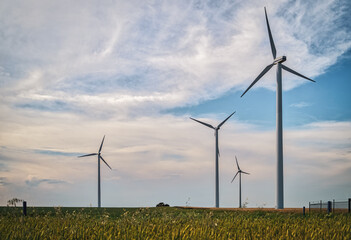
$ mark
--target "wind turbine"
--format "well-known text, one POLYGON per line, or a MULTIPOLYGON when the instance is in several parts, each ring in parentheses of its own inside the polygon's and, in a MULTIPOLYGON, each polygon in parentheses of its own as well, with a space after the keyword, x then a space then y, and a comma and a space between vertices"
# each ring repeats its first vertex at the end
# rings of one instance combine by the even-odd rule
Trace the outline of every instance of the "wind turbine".
POLYGON ((218 160, 220 153, 219 154, 218 139, 218 132, 221 127, 235 112, 234 112, 230 115, 216 127, 214 127, 211 125, 195 119, 190 117, 190 119, 191 119, 204 125, 215 130, 216 145, 215 165, 215 183, 216 181, 215 188, 215 194, 216 208, 220 207, 219 206, 219 169, 218 160))
POLYGON ((241 199, 241 176, 242 172, 244 174, 249 174, 249 173, 242 171, 239 166, 237 159, 236 155, 235 157, 238 170, 234 177, 233 178, 231 182, 231 184, 239 173, 239 208, 242 208, 241 199))
POLYGON ((98 206, 100 209, 101 205, 101 184, 100 167, 100 158, 112 171, 112 169, 104 159, 101 154, 102 147, 104 142, 105 136, 104 136, 101 143, 98 153, 93 153, 85 155, 79 156, 77 157, 85 157, 97 155, 98 157, 98 206))
POLYGON ((286 60, 286 56, 276 57, 276 50, 272 35, 270 28, 266 10, 264 7, 266 21, 270 43, 272 53, 273 57, 273 62, 265 68, 251 84, 241 96, 241 97, 266 73, 275 65, 277 65, 276 78, 277 83, 276 96, 276 126, 277 148, 277 168, 276 205, 276 209, 284 209, 284 201, 283 178, 283 138, 282 115, 282 69, 287 71, 300 77, 304 78, 313 82, 315 81, 293 70, 282 64, 286 60))

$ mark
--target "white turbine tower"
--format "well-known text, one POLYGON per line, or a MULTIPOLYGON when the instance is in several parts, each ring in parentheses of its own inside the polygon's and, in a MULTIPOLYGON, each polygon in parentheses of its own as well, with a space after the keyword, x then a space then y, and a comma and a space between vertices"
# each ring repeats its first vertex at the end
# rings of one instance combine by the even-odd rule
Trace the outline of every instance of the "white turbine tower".
POLYGON ((293 70, 282 64, 286 60, 286 56, 276 57, 276 50, 270 28, 267 15, 266 8, 264 8, 265 12, 266 21, 270 43, 273 57, 273 62, 265 68, 251 84, 241 96, 242 97, 257 81, 275 65, 277 65, 276 78, 277 83, 276 96, 276 131, 277 143, 277 178, 276 209, 284 209, 284 200, 283 177, 283 138, 282 115, 282 69, 287 71, 300 77, 304 78, 313 82, 315 81, 293 70))
POLYGON ((101 205, 101 184, 100 167, 100 158, 112 171, 112 169, 107 163, 102 156, 101 153, 102 148, 104 141, 105 136, 104 136, 101 143, 98 153, 93 153, 85 155, 79 156, 77 157, 84 157, 97 155, 98 157, 98 206, 100 209, 101 205))
POLYGON ((231 182, 231 184, 239 173, 239 208, 242 208, 241 193, 241 176, 242 172, 244 174, 249 174, 249 173, 242 171, 239 166, 237 159, 237 157, 235 156, 237 167, 238 170, 233 178, 231 182))
POLYGON ((218 131, 221 127, 235 112, 234 112, 230 115, 216 127, 214 127, 211 125, 195 119, 190 117, 190 119, 191 119, 204 125, 215 130, 216 147, 215 150, 216 153, 215 158, 215 199, 215 205, 217 209, 219 206, 219 165, 218 160, 220 153, 219 155, 218 138, 218 131))

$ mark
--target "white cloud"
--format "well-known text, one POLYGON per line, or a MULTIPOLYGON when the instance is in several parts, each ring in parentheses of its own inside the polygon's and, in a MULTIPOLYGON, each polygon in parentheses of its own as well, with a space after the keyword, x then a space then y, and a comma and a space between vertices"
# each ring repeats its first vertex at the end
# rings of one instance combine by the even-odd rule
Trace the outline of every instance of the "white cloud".
MULTIPOLYGON (((156 112, 163 109, 186 105, 217 97, 231 89, 244 89, 261 70, 272 61, 261 3, 253 1, 243 3, 224 1, 219 5, 213 2, 179 1, 171 4, 169 1, 145 2, 134 1, 130 2, 113 1, 103 6, 94 1, 76 2, 72 5, 65 2, 28 1, 20 7, 12 2, 5 2, 1 8, 2 23, 1 52, 4 59, 0 62, 1 70, 1 93, 9 104, 19 105, 33 101, 43 101, 47 98, 65 103, 72 108, 66 110, 85 112, 85 108, 92 107, 91 112, 108 109, 115 115, 128 115, 132 112, 145 113, 140 109, 152 109, 156 112)), ((278 54, 288 54, 287 66, 311 77, 319 76, 343 53, 351 46, 351 40, 348 36, 348 31, 341 23, 347 9, 337 1, 322 0, 317 3, 294 2, 266 3, 278 54)), ((303 79, 297 79, 290 74, 286 74, 284 84, 288 90, 304 83, 303 79)), ((274 70, 256 86, 274 89, 274 70)))

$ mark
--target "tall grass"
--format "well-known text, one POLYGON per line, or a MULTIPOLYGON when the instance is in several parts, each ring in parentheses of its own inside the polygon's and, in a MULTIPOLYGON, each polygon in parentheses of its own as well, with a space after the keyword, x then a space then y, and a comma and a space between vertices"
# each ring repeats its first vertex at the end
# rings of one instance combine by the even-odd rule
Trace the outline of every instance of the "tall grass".
POLYGON ((348 213, 340 214, 323 214, 315 213, 304 216, 300 214, 257 211, 250 212, 232 211, 217 211, 194 209, 160 208, 144 208, 124 209, 118 208, 104 209, 88 208, 84 209, 76 208, 29 208, 27 217, 22 217, 19 208, 0 208, 0 239, 7 239, 351 239, 351 217, 348 213))

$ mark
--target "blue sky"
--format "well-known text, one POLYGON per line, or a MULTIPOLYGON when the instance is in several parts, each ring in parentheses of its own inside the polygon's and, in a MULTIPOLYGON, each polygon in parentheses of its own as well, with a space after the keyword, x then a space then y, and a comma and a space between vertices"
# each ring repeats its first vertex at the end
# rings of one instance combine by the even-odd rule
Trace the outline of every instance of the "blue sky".
POLYGON ((94 152, 98 149, 102 136, 106 135, 103 151, 105 159, 114 170, 102 166, 102 205, 118 207, 139 206, 153 206, 162 201, 172 205, 185 205, 189 198, 192 206, 214 206, 214 139, 212 131, 192 121, 188 117, 196 117, 215 126, 232 112, 237 112, 220 130, 220 207, 238 207, 238 185, 230 182, 235 172, 234 163, 237 155, 241 168, 252 174, 243 178, 243 200, 247 198, 248 206, 275 207, 275 68, 271 69, 244 97, 239 97, 255 78, 272 60, 263 9, 266 5, 278 56, 287 55, 286 66, 314 79, 316 84, 283 71, 284 173, 286 207, 300 207, 313 200, 347 199, 351 190, 351 108, 350 85, 351 67, 350 2, 341 0, 293 1, 136 1, 109 1, 102 4, 97 0, 71 2, 67 1, 3 1, 0 7, 0 111, 0 204, 5 205, 8 200, 14 197, 26 199, 31 206, 97 206, 97 164, 95 158, 76 158, 77 155, 94 152))

